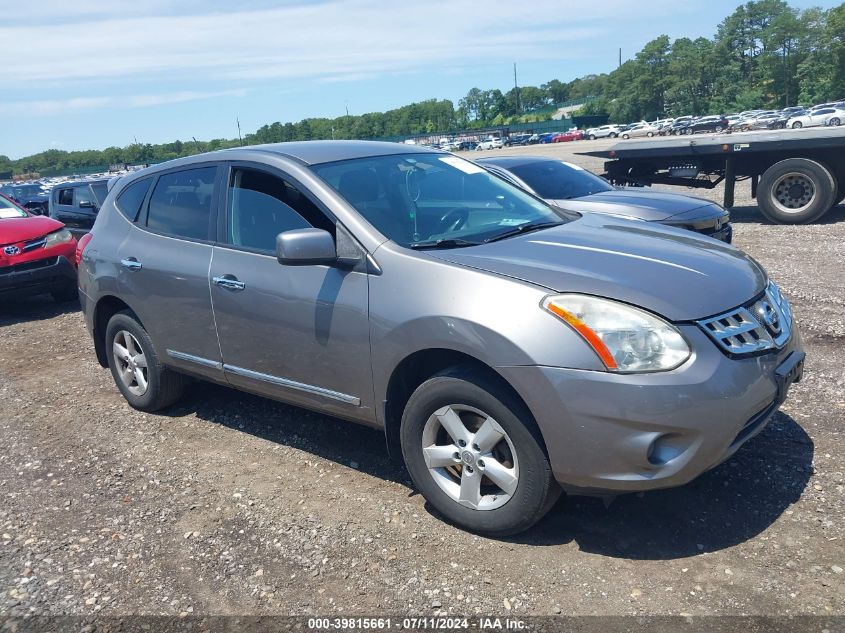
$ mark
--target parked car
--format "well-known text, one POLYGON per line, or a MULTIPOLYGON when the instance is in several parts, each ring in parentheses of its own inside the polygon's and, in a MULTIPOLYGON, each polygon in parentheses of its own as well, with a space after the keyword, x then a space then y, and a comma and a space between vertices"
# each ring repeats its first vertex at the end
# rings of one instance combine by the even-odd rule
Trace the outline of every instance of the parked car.
POLYGON ((586 138, 593 140, 600 138, 616 138, 619 134, 619 127, 616 125, 606 125, 588 129, 585 133, 586 138))
POLYGON ((758 263, 735 248, 686 231, 594 213, 580 214, 557 209, 471 163, 447 153, 393 143, 325 141, 238 148, 171 161, 123 177, 112 189, 82 250, 79 283, 84 316, 100 363, 110 368, 118 389, 133 408, 156 411, 178 401, 187 374, 384 429, 389 446, 400 450, 415 486, 443 517, 473 531, 502 537, 528 528, 547 512, 560 492, 617 493, 681 485, 727 459, 767 424, 802 373, 804 352, 788 301, 758 263))
POLYGON ((720 133, 729 129, 729 120, 722 116, 705 116, 688 122, 688 124, 677 130, 676 134, 690 134, 711 132, 720 133))
POLYGON ((777 129, 771 126, 785 124, 785 120, 788 121, 788 116, 784 121, 784 116, 779 113, 764 113, 741 121, 738 125, 731 128, 736 131, 746 131, 766 129, 777 129))
POLYGON ((837 126, 841 125, 844 120, 845 122, 845 108, 836 108, 834 112, 826 116, 824 123, 825 126, 837 126))
POLYGON ((479 151, 483 150, 502 149, 504 144, 501 138, 491 136, 479 142, 475 149, 479 151))
POLYGON ((552 142, 557 133, 555 132, 544 133, 539 135, 536 141, 537 144, 547 144, 552 142))
POLYGON ((559 132, 553 136, 551 142, 555 143, 564 142, 568 142, 580 140, 584 139, 584 132, 580 130, 570 130, 566 132, 559 132))
POLYGON ((48 194, 40 184, 14 184, 0 185, 0 194, 7 196, 25 208, 33 215, 47 215, 48 211, 48 194))
POLYGON ((658 134, 660 128, 654 124, 652 124, 645 122, 634 124, 634 125, 621 133, 622 138, 625 139, 640 137, 652 137, 658 134))
POLYGON ((108 178, 86 181, 71 181, 55 185, 51 191, 49 198, 49 216, 61 222, 72 232, 76 235, 81 235, 90 230, 93 225, 100 207, 107 194, 108 178))
POLYGON ((490 171, 551 204, 581 213, 598 213, 653 222, 694 231, 728 243, 732 242, 732 230, 729 213, 716 203, 696 197, 641 188, 620 188, 576 165, 546 157, 522 156, 504 156, 474 161, 490 171))
POLYGON ((788 120, 787 126, 794 129, 806 127, 813 127, 825 125, 825 122, 829 115, 834 115, 838 110, 834 107, 827 107, 812 110, 806 114, 793 117, 788 120))
POLYGON ((76 299, 77 295, 75 250, 76 241, 72 234, 60 223, 48 217, 33 214, 6 196, 0 193, 0 304, 7 302, 10 298, 50 293, 56 301, 62 302, 76 299))
POLYGON ((513 135, 509 135, 504 141, 504 145, 509 146, 518 146, 527 145, 531 136, 530 134, 515 134, 513 135))

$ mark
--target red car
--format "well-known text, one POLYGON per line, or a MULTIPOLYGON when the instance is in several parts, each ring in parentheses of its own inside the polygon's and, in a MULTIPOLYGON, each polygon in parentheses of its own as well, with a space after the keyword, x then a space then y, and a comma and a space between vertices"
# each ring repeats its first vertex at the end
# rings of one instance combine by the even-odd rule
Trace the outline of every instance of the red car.
POLYGON ((571 131, 559 133, 553 137, 551 142, 555 143, 560 142, 566 142, 580 140, 584 139, 584 135, 583 131, 577 130, 571 130, 571 131))
POLYGON ((77 298, 77 281, 76 240, 61 222, 45 216, 34 216, 7 197, 0 193, 0 306, 9 297, 50 293, 56 301, 69 301, 77 298))

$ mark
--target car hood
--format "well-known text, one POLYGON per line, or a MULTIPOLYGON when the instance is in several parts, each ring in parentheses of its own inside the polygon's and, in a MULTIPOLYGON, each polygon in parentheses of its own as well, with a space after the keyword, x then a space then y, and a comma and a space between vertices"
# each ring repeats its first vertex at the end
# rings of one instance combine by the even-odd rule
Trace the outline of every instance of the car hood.
POLYGON ((583 213, 601 213, 619 215, 649 221, 664 221, 677 215, 686 214, 697 209, 710 212, 715 206, 712 202, 686 195, 648 190, 617 189, 610 191, 602 192, 579 198, 560 200, 548 200, 551 204, 583 213))
POLYGON ((40 237, 62 228, 64 225, 60 222, 45 216, 29 216, 31 217, 0 219, 0 245, 9 244, 13 244, 18 242, 40 237))
POLYGON ((767 279, 766 273, 752 258, 735 248, 685 230, 594 214, 585 216, 563 225, 479 246, 427 252, 431 255, 449 262, 495 273, 521 280, 558 292, 585 293, 623 301, 650 310, 676 322, 694 320, 726 311, 746 302, 764 290, 767 279))

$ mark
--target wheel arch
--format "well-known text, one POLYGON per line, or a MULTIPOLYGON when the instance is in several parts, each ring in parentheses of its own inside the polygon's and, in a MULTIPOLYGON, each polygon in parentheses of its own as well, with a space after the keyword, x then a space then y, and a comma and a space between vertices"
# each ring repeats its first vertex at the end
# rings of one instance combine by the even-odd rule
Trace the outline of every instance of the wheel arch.
MULTIPOLYGON (((421 384, 433 376, 451 368, 470 370, 479 374, 513 397, 524 409, 524 414, 530 416, 530 421, 538 428, 528 405, 508 381, 490 365, 467 353, 445 348, 428 348, 415 351, 402 359, 395 367, 389 376, 383 404, 384 418, 384 431, 388 449, 391 455, 401 455, 400 440, 400 428, 403 412, 410 396, 421 384)), ((541 441, 543 451, 547 450, 544 441, 541 441)))
POLYGON ((93 325, 93 336, 96 356, 100 365, 105 368, 109 367, 105 346, 105 334, 108 323, 114 314, 126 310, 130 311, 143 328, 143 324, 135 311, 123 300, 113 295, 105 295, 99 298, 94 308, 93 325))

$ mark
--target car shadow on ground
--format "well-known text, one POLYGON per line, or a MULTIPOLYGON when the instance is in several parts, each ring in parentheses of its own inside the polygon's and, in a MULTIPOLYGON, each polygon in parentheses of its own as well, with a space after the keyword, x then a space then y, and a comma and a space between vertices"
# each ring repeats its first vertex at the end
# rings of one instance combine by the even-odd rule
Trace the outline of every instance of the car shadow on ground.
MULTIPOLYGON (((748 206, 737 206, 730 209, 731 224, 773 224, 762 213, 756 204, 748 206)), ((829 211, 820 219, 812 223, 821 225, 834 224, 845 222, 845 205, 840 204, 829 211)))
MULTIPOLYGON (((581 497, 564 498, 536 527, 508 541, 546 547, 575 541, 583 551, 619 558, 656 560, 681 558, 731 547, 748 540, 763 532, 797 501, 811 477, 814 447, 812 440, 792 418, 779 412, 763 432, 743 446, 730 460, 681 488, 618 496, 608 507, 601 499, 581 497)), ((383 432, 352 423, 200 381, 192 385, 180 403, 165 413, 176 418, 193 412, 202 419, 234 428, 263 439, 302 450, 379 478, 408 486, 410 495, 415 494, 406 470, 397 458, 387 459, 383 432)), ((425 509, 437 515, 429 503, 425 509)))
POLYGON ((4 298, 0 299, 0 327, 31 321, 44 320, 50 319, 60 315, 80 311, 79 301, 55 302, 50 295, 40 295, 21 299, 4 298))

